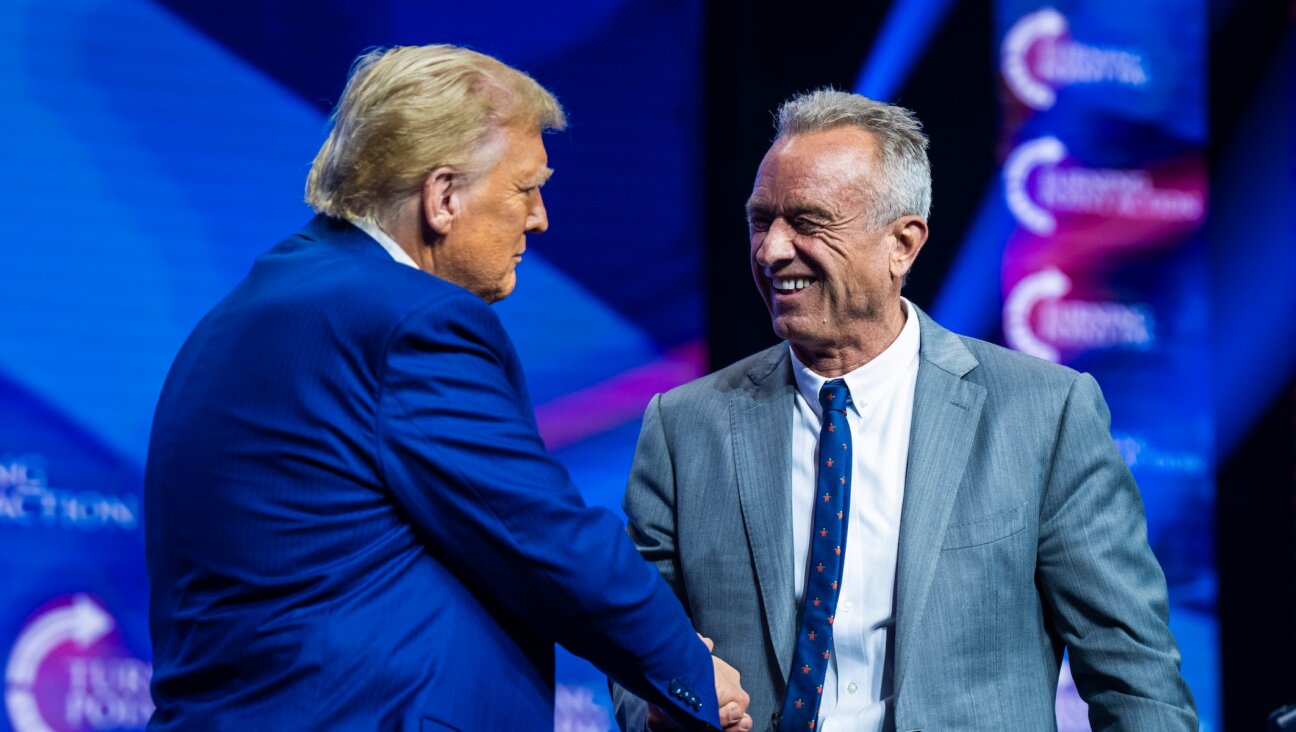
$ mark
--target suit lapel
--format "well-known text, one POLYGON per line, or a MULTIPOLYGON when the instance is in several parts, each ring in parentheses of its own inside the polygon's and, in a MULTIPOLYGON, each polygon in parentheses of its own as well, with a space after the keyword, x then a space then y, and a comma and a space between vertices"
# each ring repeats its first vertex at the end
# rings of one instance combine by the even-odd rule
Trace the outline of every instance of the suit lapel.
POLYGON ((795 638, 796 606, 793 584, 793 558, 791 512, 791 427, 795 393, 785 344, 765 351, 747 373, 754 386, 736 397, 730 404, 730 416, 740 502, 772 647, 785 681, 791 660, 795 638))
POLYGON ((894 690, 899 694, 907 665, 907 651, 921 626, 922 616, 954 500, 965 469, 985 398, 985 387, 963 380, 963 376, 979 364, 959 339, 915 308, 921 323, 921 346, 899 537, 897 576, 897 622, 894 690))

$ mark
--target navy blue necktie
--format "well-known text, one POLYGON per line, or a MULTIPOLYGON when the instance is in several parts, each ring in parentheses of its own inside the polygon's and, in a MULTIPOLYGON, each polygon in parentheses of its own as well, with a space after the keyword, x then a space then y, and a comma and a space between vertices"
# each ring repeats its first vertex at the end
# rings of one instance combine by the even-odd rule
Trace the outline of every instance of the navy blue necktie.
POLYGON ((823 416, 819 442, 813 532, 811 539, 809 565, 799 631, 778 728, 780 732, 798 732, 815 729, 826 673, 833 649, 832 626, 842 579, 851 475, 851 437, 846 412, 850 399, 848 387, 843 379, 835 379, 823 385, 819 395, 823 416))

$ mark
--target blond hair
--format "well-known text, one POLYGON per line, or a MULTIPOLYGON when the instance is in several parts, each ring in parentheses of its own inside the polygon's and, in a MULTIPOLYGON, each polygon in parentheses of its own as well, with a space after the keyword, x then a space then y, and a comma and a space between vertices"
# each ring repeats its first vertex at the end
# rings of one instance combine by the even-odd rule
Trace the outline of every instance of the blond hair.
POLYGON ((565 114, 554 96, 525 74, 487 55, 451 45, 427 45, 368 50, 355 61, 341 98, 331 117, 332 127, 312 165, 306 184, 305 200, 315 211, 337 218, 363 219, 382 225, 406 199, 420 189, 431 170, 446 166, 469 178, 489 170, 499 153, 489 139, 507 126, 539 131, 565 128, 565 114))

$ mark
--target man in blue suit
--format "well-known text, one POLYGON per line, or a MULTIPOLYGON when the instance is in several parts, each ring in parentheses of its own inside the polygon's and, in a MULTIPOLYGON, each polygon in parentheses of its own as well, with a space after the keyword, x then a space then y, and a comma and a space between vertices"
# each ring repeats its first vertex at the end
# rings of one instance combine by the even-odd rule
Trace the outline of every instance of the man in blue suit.
POLYGON ((540 440, 515 350, 488 304, 511 293, 527 236, 548 228, 540 188, 550 173, 540 133, 565 125, 559 103, 529 77, 487 56, 448 45, 373 51, 358 60, 309 176, 306 199, 320 215, 258 260, 245 280, 199 323, 175 360, 157 407, 146 475, 146 531, 154 654, 152 729, 455 730, 541 729, 553 727, 555 641, 584 656, 688 729, 712 729, 723 705, 727 724, 750 725, 736 671, 710 655, 666 584, 636 553, 613 514, 588 507, 540 440))
MULTIPOLYGON (((1199 725, 1167 621, 1167 585, 1148 542, 1139 491, 1109 436, 1108 411, 1093 377, 944 330, 899 293, 926 239, 932 181, 921 124, 905 109, 826 89, 792 98, 778 112, 778 136, 760 166, 748 205, 751 270, 782 343, 654 399, 648 407, 625 498, 633 538, 678 592, 699 630, 716 641, 714 649, 742 672, 757 730, 836 732, 983 730, 1027 732, 1055 729, 1055 696, 1064 649, 1095 730, 1193 730, 1199 725)), ((633 695, 617 691, 618 717, 627 731, 654 727, 651 708, 633 695)))

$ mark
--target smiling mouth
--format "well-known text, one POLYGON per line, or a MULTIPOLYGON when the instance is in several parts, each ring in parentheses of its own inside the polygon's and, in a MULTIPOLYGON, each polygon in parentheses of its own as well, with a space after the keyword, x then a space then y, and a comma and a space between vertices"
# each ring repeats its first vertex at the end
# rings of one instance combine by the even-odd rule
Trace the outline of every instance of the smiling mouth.
POLYGON ((789 294, 798 292, 814 284, 817 280, 812 277, 785 277, 773 276, 771 279, 773 291, 779 294, 789 294))

